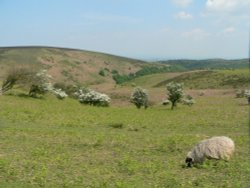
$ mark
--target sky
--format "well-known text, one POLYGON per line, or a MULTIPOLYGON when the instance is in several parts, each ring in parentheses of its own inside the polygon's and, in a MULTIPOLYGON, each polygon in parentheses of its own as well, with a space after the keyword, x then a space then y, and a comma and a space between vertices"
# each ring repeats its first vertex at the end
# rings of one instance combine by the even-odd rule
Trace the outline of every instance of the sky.
POLYGON ((247 58, 249 53, 250 13, 250 0, 0 0, 0 46, 50 46, 74 48, 101 52, 145 60, 192 59, 223 58, 230 59, 247 58))

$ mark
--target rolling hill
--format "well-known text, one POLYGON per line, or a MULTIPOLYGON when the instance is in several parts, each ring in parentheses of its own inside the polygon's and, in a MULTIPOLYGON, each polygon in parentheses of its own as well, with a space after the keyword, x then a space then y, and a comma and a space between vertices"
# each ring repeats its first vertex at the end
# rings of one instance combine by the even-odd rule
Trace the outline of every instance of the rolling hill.
POLYGON ((126 83, 125 85, 130 87, 134 85, 142 86, 148 89, 155 88, 165 88, 168 83, 173 82, 184 83, 185 89, 225 89, 246 88, 244 89, 250 88, 250 75, 249 69, 237 69, 233 70, 195 70, 193 71, 179 72, 161 73, 143 76, 126 83))
POLYGON ((158 80, 159 82, 154 85, 153 87, 165 87, 168 83, 173 81, 176 82, 184 83, 185 87, 192 89, 208 89, 229 88, 249 88, 250 86, 250 79, 249 70, 247 69, 239 69, 235 70, 218 70, 214 71, 210 70, 204 71, 192 71, 179 74, 174 77, 169 77, 162 81, 158 80))
POLYGON ((64 48, 44 47, 34 46, 32 47, 10 47, 0 48, 0 79, 3 78, 4 74, 8 68, 13 66, 20 65, 36 66, 40 68, 47 69, 49 74, 53 76, 53 82, 74 83, 74 84, 95 85, 104 84, 111 85, 115 85, 114 76, 120 76, 133 75, 139 71, 146 70, 149 68, 166 69, 167 65, 149 63, 144 61, 138 60, 107 54, 95 52, 73 49, 64 48))
POLYGON ((182 59, 178 60, 173 60, 159 61, 156 63, 161 63, 170 65, 178 67, 181 71, 181 69, 186 71, 187 70, 207 69, 229 69, 248 68, 249 66, 249 59, 238 59, 234 60, 218 59, 213 59, 197 60, 193 60, 182 59))
POLYGON ((165 87, 166 84, 172 81, 183 82, 186 87, 195 89, 216 88, 242 88, 249 87, 250 80, 249 71, 246 69, 235 69, 233 68, 248 67, 248 59, 236 60, 224 60, 220 59, 206 60, 174 60, 162 61, 151 63, 144 61, 123 57, 103 53, 74 49, 50 47, 33 46, 31 47, 4 47, 0 48, 0 83, 9 68, 18 65, 35 66, 41 69, 47 69, 49 74, 53 77, 53 83, 78 84, 106 91, 114 89, 116 84, 127 82, 124 86, 130 86, 134 84, 149 88, 165 87), (212 70, 214 69, 229 69, 227 70, 212 70), (198 69, 205 69, 196 71, 198 69))

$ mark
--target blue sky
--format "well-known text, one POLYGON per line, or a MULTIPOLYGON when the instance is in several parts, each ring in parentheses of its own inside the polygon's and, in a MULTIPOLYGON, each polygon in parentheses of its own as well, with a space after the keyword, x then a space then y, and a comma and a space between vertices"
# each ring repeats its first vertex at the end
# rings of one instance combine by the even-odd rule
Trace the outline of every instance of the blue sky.
POLYGON ((76 48, 104 52, 124 56, 142 59, 171 59, 186 58, 190 59, 223 58, 231 59, 248 57, 249 44, 250 14, 250 0, 0 0, 0 28, 1 32, 0 39, 0 46, 40 45, 64 47, 76 48))

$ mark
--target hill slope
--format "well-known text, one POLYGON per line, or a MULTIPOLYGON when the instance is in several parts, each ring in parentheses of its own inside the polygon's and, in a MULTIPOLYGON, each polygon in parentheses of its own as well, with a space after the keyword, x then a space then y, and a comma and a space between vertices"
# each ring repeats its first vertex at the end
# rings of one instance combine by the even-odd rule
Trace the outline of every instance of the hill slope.
POLYGON ((48 69, 49 74, 53 75, 54 82, 75 83, 80 83, 86 85, 90 85, 107 84, 114 85, 113 74, 117 74, 124 75, 132 74, 146 67, 166 67, 166 65, 155 64, 151 64, 144 61, 138 60, 122 57, 101 53, 81 50, 62 48, 44 47, 9 47, 5 48, 0 48, 0 80, 8 68, 19 64, 26 65, 34 65, 43 68, 48 69))
POLYGON ((249 70, 247 69, 239 69, 235 70, 224 70, 210 71, 212 70, 206 71, 192 71, 179 74, 174 77, 171 77, 163 79, 154 85, 154 87, 165 87, 168 83, 173 81, 176 82, 184 83, 185 87, 198 89, 204 89, 211 88, 209 89, 220 88, 249 88, 250 86, 250 79, 249 70))
POLYGON ((167 83, 174 82, 184 83, 185 88, 196 89, 221 89, 244 88, 250 88, 250 75, 249 69, 236 69, 234 70, 199 70, 183 72, 173 72, 161 73, 143 76, 135 79, 125 84, 127 86, 134 86, 132 85, 142 86, 148 89, 155 88, 165 88, 167 83))
POLYGON ((229 69, 234 68, 232 69, 239 68, 247 68, 249 65, 249 60, 247 59, 228 60, 222 59, 216 59, 198 60, 189 60, 182 59, 178 60, 172 60, 162 61, 158 61, 158 63, 169 64, 167 65, 177 66, 180 68, 182 68, 184 70, 188 70, 207 69, 229 69))

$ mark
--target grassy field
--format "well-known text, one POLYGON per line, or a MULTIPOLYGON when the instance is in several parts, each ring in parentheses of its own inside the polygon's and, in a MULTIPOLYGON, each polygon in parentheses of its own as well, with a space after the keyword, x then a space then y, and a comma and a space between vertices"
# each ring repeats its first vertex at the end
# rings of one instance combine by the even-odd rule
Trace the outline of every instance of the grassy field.
POLYGON ((249 107, 245 99, 237 99, 230 95, 217 95, 201 96, 196 99, 196 104, 191 107, 181 105, 175 110, 171 112, 170 107, 154 106, 146 110, 138 110, 133 106, 118 107, 114 106, 106 108, 85 106, 72 99, 58 100, 51 96, 47 96, 43 99, 36 99, 10 95, 0 96, 0 187, 110 187, 124 188, 137 187, 185 187, 229 187, 248 188, 250 183, 249 126, 249 107), (234 157, 230 162, 218 161, 207 161, 203 165, 192 168, 185 168, 184 162, 187 152, 200 140, 217 135, 223 135, 231 137, 235 141, 236 149, 234 157))

